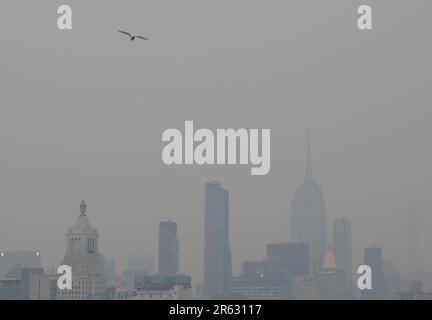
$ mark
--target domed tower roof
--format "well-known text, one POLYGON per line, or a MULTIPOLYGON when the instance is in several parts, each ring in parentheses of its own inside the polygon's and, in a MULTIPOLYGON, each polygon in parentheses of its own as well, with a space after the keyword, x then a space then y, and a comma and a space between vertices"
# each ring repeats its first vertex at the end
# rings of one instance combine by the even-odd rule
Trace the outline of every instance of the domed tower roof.
POLYGON ((87 205, 83 200, 80 205, 80 213, 74 226, 67 231, 66 236, 66 252, 61 264, 70 266, 73 271, 73 283, 78 285, 73 285, 71 290, 57 290, 57 299, 62 300, 68 300, 75 299, 80 300, 99 299, 103 296, 105 288, 104 269, 103 261, 98 249, 98 237, 97 230, 92 227, 86 214, 87 205))
POLYGON ((77 219, 75 224, 73 227, 69 229, 68 233, 77 234, 88 234, 97 235, 97 229, 93 228, 86 214, 87 205, 84 200, 82 200, 80 206, 80 214, 77 219))

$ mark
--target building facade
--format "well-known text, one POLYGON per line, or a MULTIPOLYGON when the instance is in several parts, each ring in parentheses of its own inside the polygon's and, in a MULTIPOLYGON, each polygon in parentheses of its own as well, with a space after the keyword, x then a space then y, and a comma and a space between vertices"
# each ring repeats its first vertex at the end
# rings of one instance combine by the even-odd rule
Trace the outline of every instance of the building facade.
POLYGON ((179 270, 179 241, 177 235, 177 223, 170 221, 163 221, 159 223, 159 262, 158 266, 159 268, 159 275, 163 276, 176 275, 179 270))
POLYGON ((422 282, 420 281, 410 281, 408 291, 403 291, 399 292, 399 299, 402 300, 432 300, 432 292, 424 292, 422 286, 422 282))
POLYGON ((49 283, 48 276, 44 272, 42 268, 21 268, 17 265, 5 276, 0 278, 0 300, 49 300, 49 283))
POLYGON ((203 281, 204 297, 208 299, 222 296, 227 292, 229 281, 232 275, 231 262, 231 255, 229 243, 229 192, 218 182, 213 183, 206 183, 205 188, 205 206, 204 239, 204 277, 203 281))
POLYGON ((343 270, 345 279, 344 282, 345 288, 347 293, 352 294, 353 290, 352 257, 352 246, 351 225, 350 221, 344 218, 340 218, 335 220, 333 230, 333 249, 336 262, 336 269, 343 270))
POLYGON ((62 264, 72 267, 72 289, 63 289, 57 291, 58 300, 82 300, 103 299, 105 290, 103 261, 98 250, 98 233, 96 229, 92 227, 86 214, 87 206, 83 200, 80 205, 80 213, 74 226, 67 231, 66 236, 66 252, 62 264))
POLYGON ((39 251, 13 251, 9 252, 0 252, 0 277, 7 275, 11 270, 18 266, 21 268, 41 268, 42 266, 41 259, 41 255, 39 251))
POLYGON ((364 257, 364 264, 370 266, 372 273, 372 289, 362 290, 361 295, 363 300, 378 300, 383 299, 383 289, 384 275, 383 264, 382 249, 379 247, 373 245, 365 248, 364 257))
POLYGON ((231 278, 229 286, 230 298, 242 300, 289 300, 293 298, 293 287, 291 279, 282 272, 268 272, 260 274, 252 275, 244 275, 231 278))
POLYGON ((268 244, 266 252, 266 270, 272 272, 283 272, 288 275, 293 276, 305 276, 310 273, 309 254, 309 244, 305 243, 276 243, 274 244, 268 244))
POLYGON ((314 268, 321 267, 326 252, 327 242, 326 211, 320 188, 313 178, 312 173, 312 159, 311 154, 310 141, 308 141, 307 153, 305 167, 305 181, 299 185, 296 191, 294 199, 292 203, 292 211, 290 223, 290 242, 295 243, 308 243, 310 252, 311 263, 314 268))
POLYGON ((178 275, 164 276, 156 275, 158 276, 146 276, 136 277, 135 282, 134 289, 131 293, 127 295, 127 300, 189 300, 193 299, 193 295, 190 276, 179 274, 178 275))
POLYGON ((316 269, 314 276, 315 280, 317 283, 319 290, 320 299, 329 300, 344 299, 351 298, 347 293, 345 285, 345 275, 344 270, 337 267, 335 256, 333 251, 330 247, 327 251, 322 267, 316 269))

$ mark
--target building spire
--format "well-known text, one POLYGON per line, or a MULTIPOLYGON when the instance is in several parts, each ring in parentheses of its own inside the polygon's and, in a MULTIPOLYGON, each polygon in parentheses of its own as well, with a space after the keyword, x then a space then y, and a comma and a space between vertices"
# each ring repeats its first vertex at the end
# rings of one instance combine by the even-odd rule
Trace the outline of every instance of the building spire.
POLYGON ((305 169, 306 181, 311 181, 312 179, 312 164, 311 147, 310 138, 310 134, 308 134, 307 143, 307 152, 305 162, 305 169))
POLYGON ((82 200, 80 206, 80 210, 81 216, 85 216, 86 215, 87 203, 86 205, 85 200, 82 200))

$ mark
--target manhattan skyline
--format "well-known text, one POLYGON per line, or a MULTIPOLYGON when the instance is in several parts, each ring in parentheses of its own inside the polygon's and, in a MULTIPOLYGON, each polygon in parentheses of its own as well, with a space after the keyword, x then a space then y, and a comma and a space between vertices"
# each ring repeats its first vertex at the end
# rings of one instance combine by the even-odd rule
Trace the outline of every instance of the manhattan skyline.
POLYGON ((330 240, 334 218, 345 217, 351 222, 353 267, 363 264, 364 247, 375 244, 383 248, 383 255, 394 260, 398 270, 406 265, 409 229, 406 216, 415 210, 418 220, 418 239, 412 237, 411 243, 418 244, 418 267, 432 272, 431 224, 432 157, 430 120, 432 115, 430 83, 432 47, 429 42, 431 2, 381 1, 374 5, 374 31, 361 33, 355 23, 356 1, 328 1, 274 2, 221 0, 208 3, 186 0, 181 3, 130 0, 128 6, 111 0, 74 3, 74 30, 60 32, 56 26, 58 1, 48 0, 42 2, 8 1, 1 4, 0 17, 2 44, 0 114, 0 145, 3 159, 0 163, 0 250, 40 250, 45 268, 57 264, 63 259, 65 231, 75 222, 79 201, 87 199, 89 217, 100 233, 100 252, 116 260, 119 274, 125 270, 129 256, 158 256, 158 222, 168 220, 177 221, 181 255, 179 271, 191 276, 196 284, 203 278, 204 210, 204 184, 209 181, 222 181, 230 194, 230 244, 233 274, 239 274, 243 260, 262 260, 268 243, 289 242, 291 207, 297 186, 304 180, 304 162, 307 135, 310 130, 314 162, 314 176, 319 183, 326 205, 327 235, 330 240), (200 166, 166 167, 161 160, 161 134, 165 129, 181 127, 185 120, 193 120, 199 128, 271 128, 271 171, 264 177, 249 176, 250 166, 200 166), (151 35, 151 41, 132 46, 116 32, 120 26, 126 30, 139 30, 151 35))

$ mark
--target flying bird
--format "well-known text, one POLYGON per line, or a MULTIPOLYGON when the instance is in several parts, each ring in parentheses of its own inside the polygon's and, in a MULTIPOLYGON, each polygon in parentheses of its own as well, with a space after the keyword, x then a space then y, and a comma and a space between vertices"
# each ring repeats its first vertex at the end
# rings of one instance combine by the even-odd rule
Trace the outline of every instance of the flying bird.
POLYGON ((148 38, 141 36, 133 35, 127 32, 119 30, 119 33, 125 34, 125 35, 129 36, 130 40, 133 41, 137 38, 145 40, 149 40, 148 38))

